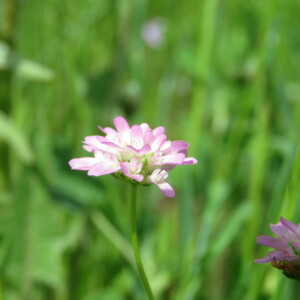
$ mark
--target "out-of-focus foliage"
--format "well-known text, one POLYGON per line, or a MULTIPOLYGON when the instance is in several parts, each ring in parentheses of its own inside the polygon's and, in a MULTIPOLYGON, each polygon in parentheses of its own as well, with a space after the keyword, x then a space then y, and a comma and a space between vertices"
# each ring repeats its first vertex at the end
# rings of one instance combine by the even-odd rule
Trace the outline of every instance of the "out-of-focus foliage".
POLYGON ((0 7, 0 300, 50 300, 146 299, 135 270, 130 241, 129 186, 111 176, 96 178, 87 176, 85 172, 71 171, 67 162, 72 158, 88 155, 81 147, 81 141, 85 136, 99 134, 98 125, 111 126, 114 116, 122 115, 132 123, 148 122, 152 126, 166 126, 169 138, 186 140, 190 143, 191 155, 197 157, 199 164, 195 166, 182 166, 170 172, 170 180, 178 193, 175 199, 165 199, 154 186, 139 189, 138 227, 144 266, 157 299, 187 300, 260 299, 297 299, 299 286, 268 265, 254 265, 253 259, 264 255, 266 250, 256 245, 255 236, 269 233, 268 224, 277 222, 281 215, 294 222, 300 222, 300 156, 299 139, 300 117, 300 4, 299 0, 249 1, 236 0, 170 1, 57 0, 41 1, 1 0, 0 7))

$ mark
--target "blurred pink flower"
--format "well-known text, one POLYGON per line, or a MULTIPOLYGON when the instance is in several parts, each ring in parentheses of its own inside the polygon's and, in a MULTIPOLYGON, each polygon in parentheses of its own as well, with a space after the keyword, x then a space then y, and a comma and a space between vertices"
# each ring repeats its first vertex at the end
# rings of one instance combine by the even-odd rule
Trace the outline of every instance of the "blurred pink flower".
POLYGON ((156 49, 161 49, 165 42, 165 34, 166 28, 164 19, 160 17, 158 17, 150 20, 144 23, 143 28, 142 26, 141 34, 144 41, 149 47, 156 49))
POLYGON ((73 158, 69 163, 72 169, 77 170, 86 170, 90 176, 99 176, 108 174, 112 174, 117 178, 135 183, 146 185, 153 183, 159 188, 166 197, 175 197, 175 190, 164 180, 169 176, 167 171, 179 165, 185 165, 196 164, 197 160, 191 157, 187 157, 187 149, 190 145, 183 141, 171 141, 167 140, 164 127, 158 127, 152 130, 146 122, 139 125, 133 125, 131 128, 123 117, 119 116, 114 119, 116 129, 99 127, 100 130, 105 133, 105 136, 89 136, 85 138, 83 148, 89 152, 93 153, 94 157, 73 158))
POLYGON ((257 243, 275 249, 275 251, 269 252, 267 256, 259 259, 253 260, 257 263, 263 263, 270 262, 275 267, 283 270, 283 272, 287 277, 296 279, 300 281, 300 224, 295 224, 281 217, 279 223, 270 225, 271 230, 280 238, 277 238, 267 235, 257 236, 257 243))

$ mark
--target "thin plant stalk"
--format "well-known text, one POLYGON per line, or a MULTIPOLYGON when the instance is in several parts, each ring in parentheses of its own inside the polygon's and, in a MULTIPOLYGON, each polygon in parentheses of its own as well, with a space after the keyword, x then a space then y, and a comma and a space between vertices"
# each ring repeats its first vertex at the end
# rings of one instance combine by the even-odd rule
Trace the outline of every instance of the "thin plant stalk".
POLYGON ((140 256, 139 249, 137 234, 136 219, 137 194, 137 185, 133 184, 132 183, 131 198, 131 235, 134 254, 135 259, 139 275, 146 292, 150 300, 154 300, 154 297, 150 286, 143 267, 140 256))

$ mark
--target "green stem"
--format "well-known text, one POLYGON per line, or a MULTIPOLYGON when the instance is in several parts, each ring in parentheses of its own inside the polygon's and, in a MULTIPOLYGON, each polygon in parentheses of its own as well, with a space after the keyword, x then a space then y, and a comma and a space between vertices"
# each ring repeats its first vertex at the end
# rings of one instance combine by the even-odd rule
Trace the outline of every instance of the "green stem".
POLYGON ((148 281, 141 261, 139 250, 137 235, 136 220, 136 212, 137 192, 137 185, 133 184, 132 183, 131 204, 131 234, 133 247, 134 255, 137 267, 140 277, 149 299, 154 300, 154 298, 148 281))

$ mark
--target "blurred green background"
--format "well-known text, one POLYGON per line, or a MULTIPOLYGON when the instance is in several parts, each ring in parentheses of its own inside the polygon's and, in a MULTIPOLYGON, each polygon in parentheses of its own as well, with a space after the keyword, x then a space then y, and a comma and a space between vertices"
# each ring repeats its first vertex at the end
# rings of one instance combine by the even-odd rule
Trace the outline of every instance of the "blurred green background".
POLYGON ((216 0, 155 1, 137 0, 1 0, 0 13, 0 300, 94 300, 145 299, 145 294, 135 270, 130 241, 129 185, 110 176, 88 177, 85 172, 71 171, 68 162, 72 158, 90 155, 80 147, 85 136, 100 134, 96 126, 112 126, 113 117, 120 115, 126 117, 131 124, 147 122, 153 127, 166 126, 168 139, 189 141, 191 154, 200 162, 194 166, 180 166, 170 172, 169 180, 177 191, 175 199, 165 199, 155 186, 139 188, 138 218, 139 238, 144 266, 157 299, 188 300, 254 299, 267 300, 296 299, 300 292, 299 283, 285 277, 269 265, 255 265, 252 259, 264 256, 270 249, 256 245, 255 236, 270 233, 269 224, 278 222, 280 215, 294 222, 300 222, 299 182, 300 170, 299 130, 300 126, 300 0, 251 1, 233 0, 224 1, 216 0))

